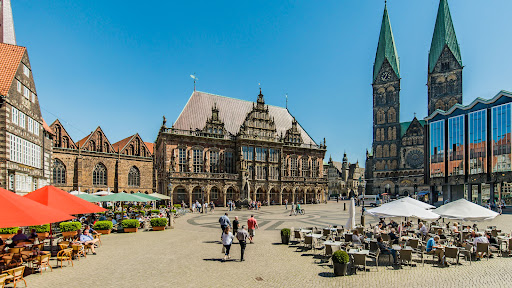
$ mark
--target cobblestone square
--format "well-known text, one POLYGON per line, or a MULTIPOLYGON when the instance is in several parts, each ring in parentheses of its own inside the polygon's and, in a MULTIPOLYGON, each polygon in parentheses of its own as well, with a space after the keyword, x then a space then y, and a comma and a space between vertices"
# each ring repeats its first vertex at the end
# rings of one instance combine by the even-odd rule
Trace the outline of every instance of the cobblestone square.
MULTIPOLYGON (((53 272, 45 271, 42 275, 36 274, 26 277, 29 287, 130 287, 191 287, 195 286, 210 287, 337 287, 344 286, 373 287, 395 287, 399 286, 412 287, 509 287, 512 280, 510 269, 511 257, 501 257, 469 263, 461 260, 462 265, 452 265, 447 268, 440 268, 429 263, 396 270, 385 264, 385 259, 381 259, 381 266, 377 272, 373 266, 368 272, 359 272, 355 275, 333 278, 332 267, 325 263, 320 263, 320 259, 315 255, 323 252, 302 251, 294 247, 280 244, 280 228, 335 225, 345 225, 348 216, 347 211, 343 211, 343 203, 332 202, 328 204, 304 205, 306 214, 301 216, 289 216, 289 211, 283 206, 264 207, 259 211, 228 211, 231 222, 237 215, 243 224, 253 213, 259 223, 260 229, 256 231, 255 244, 248 244, 244 263, 239 261, 240 251, 238 244, 234 244, 231 250, 232 261, 221 262, 222 257, 220 240, 221 232, 217 219, 227 210, 217 208, 214 214, 189 214, 176 220, 175 228, 161 232, 143 231, 133 234, 118 234, 104 235, 97 256, 91 255, 74 262, 74 267, 55 268, 53 272)), ((496 225, 504 231, 510 232, 512 225, 512 215, 502 215, 490 222, 479 224, 480 228, 490 225, 496 225)), ((356 207, 358 219, 360 214, 360 207, 356 207)))

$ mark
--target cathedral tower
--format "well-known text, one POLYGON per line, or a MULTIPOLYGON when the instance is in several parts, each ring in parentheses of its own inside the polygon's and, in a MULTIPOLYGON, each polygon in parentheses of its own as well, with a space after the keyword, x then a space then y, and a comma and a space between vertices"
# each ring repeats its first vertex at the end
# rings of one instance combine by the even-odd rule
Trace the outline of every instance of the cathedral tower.
POLYGON ((11 0, 0 0, 0 42, 8 44, 16 45, 16 41, 15 37, 13 19, 11 7, 11 0))
POLYGON ((399 161, 400 127, 399 121, 400 109, 399 99, 400 85, 400 80, 399 61, 386 5, 385 5, 378 45, 376 55, 373 71, 373 159, 374 168, 373 171, 390 171, 397 170, 399 161))
POLYGON ((447 0, 440 0, 437 17, 429 53, 428 66, 428 116, 437 109, 447 110, 457 103, 462 104, 462 69, 463 69, 460 50, 457 40, 447 0))

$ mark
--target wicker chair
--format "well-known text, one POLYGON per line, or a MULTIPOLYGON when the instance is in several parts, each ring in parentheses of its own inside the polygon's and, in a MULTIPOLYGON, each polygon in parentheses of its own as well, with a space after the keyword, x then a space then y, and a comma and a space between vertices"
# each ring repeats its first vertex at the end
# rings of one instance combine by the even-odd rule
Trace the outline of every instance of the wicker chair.
POLYGON ((9 270, 7 270, 3 272, 7 274, 7 276, 5 280, 6 283, 13 283, 14 285, 13 287, 15 288, 17 284, 18 281, 23 281, 26 287, 27 285, 27 284, 23 276, 24 274, 24 272, 25 266, 20 266, 9 270))
POLYGON ((35 268, 39 268, 40 270, 40 274, 42 274, 43 268, 49 267, 52 272, 53 270, 49 262, 50 262, 50 254, 44 254, 46 255, 41 255, 37 256, 34 262, 33 261, 34 267, 35 268))
POLYGON ((487 260, 489 260, 490 252, 489 243, 475 243, 477 244, 476 251, 477 256, 481 253, 485 253, 487 258, 487 260))
POLYGON ((362 266, 365 272, 366 270, 366 255, 364 254, 359 254, 357 253, 352 255, 353 261, 352 266, 354 270, 354 272, 356 271, 358 266, 362 266))
POLYGON ((445 247, 445 253, 444 255, 446 259, 450 258, 455 259, 457 264, 459 264, 459 249, 455 247, 445 247))
POLYGON ((400 259, 401 263, 406 262, 407 262, 408 265, 411 265, 412 261, 412 254, 413 250, 411 249, 402 249, 400 252, 400 259))
POLYGON ((81 256, 87 257, 86 252, 84 245, 80 244, 71 244, 73 252, 73 257, 75 257, 79 260, 81 256))
POLYGON ((8 274, 0 274, 0 285, 3 285, 1 286, 0 287, 0 288, 4 288, 5 284, 8 274))
POLYGON ((60 266, 62 269, 63 265, 63 262, 66 261, 74 266, 73 263, 72 258, 73 248, 67 248, 58 252, 57 257, 56 255, 57 264, 57 266, 60 261, 60 266))

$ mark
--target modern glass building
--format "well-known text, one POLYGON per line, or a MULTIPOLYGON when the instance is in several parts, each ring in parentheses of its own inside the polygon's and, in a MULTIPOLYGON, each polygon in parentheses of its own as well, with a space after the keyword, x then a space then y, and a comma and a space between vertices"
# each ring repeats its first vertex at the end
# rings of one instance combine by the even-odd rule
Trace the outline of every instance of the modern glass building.
POLYGON ((491 199, 499 200, 503 199, 508 203, 512 203, 512 191, 502 188, 507 186, 512 180, 511 126, 512 116, 511 110, 512 102, 512 92, 502 91, 493 98, 488 100, 478 98, 470 104, 465 106, 457 104, 447 111, 437 110, 426 118, 426 163, 425 167, 426 183, 430 184, 433 199, 437 199, 442 190, 444 200, 454 201, 461 198, 465 198, 479 204, 485 204, 491 199))

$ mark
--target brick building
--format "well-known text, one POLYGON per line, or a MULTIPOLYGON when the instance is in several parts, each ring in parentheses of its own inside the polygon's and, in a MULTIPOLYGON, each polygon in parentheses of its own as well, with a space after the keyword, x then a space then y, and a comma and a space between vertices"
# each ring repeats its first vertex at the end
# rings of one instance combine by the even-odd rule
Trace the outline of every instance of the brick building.
POLYGON ((159 193, 170 195, 173 202, 190 204, 194 201, 212 201, 219 205, 226 205, 227 200, 256 200, 280 205, 285 199, 309 203, 317 199, 324 200, 327 192, 327 182, 323 175, 323 159, 326 151, 325 140, 323 144, 316 144, 290 113, 287 108, 266 105, 261 90, 256 102, 247 101, 194 91, 177 120, 171 128, 167 128, 165 119, 157 137, 155 151, 155 167, 157 175, 157 189, 159 193))

